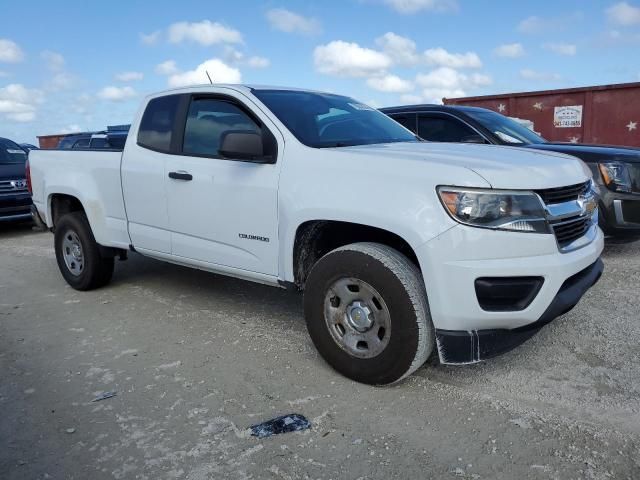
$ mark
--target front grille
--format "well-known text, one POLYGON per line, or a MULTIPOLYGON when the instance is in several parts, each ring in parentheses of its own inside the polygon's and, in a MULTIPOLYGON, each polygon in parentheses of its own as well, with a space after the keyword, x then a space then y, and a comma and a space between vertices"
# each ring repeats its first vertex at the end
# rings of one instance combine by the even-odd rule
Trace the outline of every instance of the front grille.
POLYGON ((561 249, 565 247, 584 235, 589 229, 591 225, 591 218, 587 216, 577 216, 563 221, 551 224, 558 243, 561 249))
POLYGON ((28 191, 26 185, 21 188, 17 188, 11 183, 17 181, 24 181, 24 179, 15 179, 13 180, 0 180, 0 194, 7 194, 12 193, 10 194, 23 193, 28 191))
POLYGON ((537 190, 536 192, 547 205, 561 203, 578 199, 580 195, 584 195, 588 192, 590 185, 590 181, 582 183, 563 187, 552 188, 541 190, 537 190))

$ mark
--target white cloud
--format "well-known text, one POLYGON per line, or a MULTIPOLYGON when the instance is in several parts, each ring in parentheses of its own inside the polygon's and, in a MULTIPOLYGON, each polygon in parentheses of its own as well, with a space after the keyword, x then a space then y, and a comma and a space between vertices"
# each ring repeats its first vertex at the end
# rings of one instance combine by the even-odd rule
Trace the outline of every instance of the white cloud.
POLYGON ((522 33, 537 33, 546 28, 546 23, 544 19, 540 17, 536 16, 531 16, 518 23, 517 30, 522 33))
POLYGON ((60 71, 64 69, 65 64, 65 60, 63 56, 59 53, 51 51, 46 50, 41 53, 41 56, 46 63, 48 68, 52 71, 60 71))
POLYGON ((400 96, 400 98, 401 102, 407 104, 417 104, 423 102, 423 100, 422 96, 414 94, 404 94, 400 96))
POLYGON ((583 19, 583 14, 580 12, 575 12, 570 14, 550 17, 531 16, 523 20, 517 25, 517 29, 520 33, 529 34, 537 34, 545 32, 557 32, 565 29, 569 26, 575 25, 583 19))
POLYGON ((144 74, 140 72, 135 72, 132 71, 128 72, 122 72, 118 74, 115 76, 116 80, 124 82, 137 81, 141 80, 144 78, 144 74))
POLYGON ((428 64, 438 66, 454 68, 482 68, 482 63, 478 55, 474 52, 467 52, 463 54, 451 53, 440 47, 432 49, 429 49, 424 52, 425 57, 428 64))
POLYGON ((494 54, 501 57, 514 58, 521 57, 525 55, 525 51, 523 47, 520 43, 513 43, 509 44, 504 44, 499 46, 494 49, 494 54))
POLYGON ((640 7, 636 7, 626 2, 619 2, 607 9, 606 14, 609 21, 615 24, 623 26, 627 26, 640 25, 640 7))
POLYGON ((416 81, 423 89, 422 94, 425 101, 439 103, 443 97, 448 98, 466 96, 467 89, 472 89, 492 84, 492 79, 487 75, 476 73, 471 75, 463 74, 452 68, 448 67, 441 67, 425 74, 420 74, 416 77, 416 81))
POLYGON ((556 81, 562 79, 561 75, 555 73, 541 72, 530 69, 521 69, 520 72, 520 76, 524 79, 528 80, 541 81, 556 81))
POLYGON ((17 122, 30 122, 36 118, 37 106, 44 101, 44 95, 40 90, 34 89, 29 89, 20 84, 10 84, 0 89, 0 114, 2 114, 9 120, 17 122))
POLYGON ((382 77, 373 77, 367 80, 367 85, 371 88, 382 92, 395 93, 404 93, 412 91, 414 88, 412 82, 403 79, 395 75, 389 74, 382 77))
POLYGON ((410 66, 418 64, 421 61, 416 51, 416 45, 414 41, 406 37, 401 36, 392 32, 388 32, 376 39, 376 44, 396 63, 400 65, 410 66))
POLYGON ((60 133, 64 134, 68 134, 80 132, 81 132, 85 130, 78 125, 79 124, 70 124, 60 129, 60 133))
POLYGON ((308 18, 283 8, 277 8, 267 11, 266 16, 272 28, 288 33, 316 34, 321 32, 321 26, 318 20, 313 18, 308 18))
POLYGON ((228 43, 242 43, 242 36, 240 32, 234 29, 225 26, 217 22, 212 22, 208 20, 198 22, 178 22, 169 26, 168 33, 169 42, 177 44, 187 41, 198 43, 204 46, 210 46, 215 44, 228 43))
POLYGON ((24 57, 24 55, 21 49, 14 41, 7 39, 0 39, 0 62, 12 63, 16 63, 22 61, 24 57))
POLYGON ((577 51, 577 47, 573 44, 561 43, 548 43, 543 45, 544 48, 555 53, 559 55, 571 56, 576 55, 577 51))
POLYGON ((230 46, 225 46, 223 58, 225 62, 233 66, 246 65, 251 68, 266 68, 270 66, 270 60, 264 57, 254 56, 247 58, 244 53, 230 46))
POLYGON ((171 75, 178 72, 178 69, 175 60, 168 60, 161 63, 156 66, 154 71, 158 74, 163 75, 171 75))
POLYGON ((351 43, 338 40, 324 45, 317 46, 314 51, 314 61, 316 70, 323 74, 341 76, 362 77, 380 75, 384 74, 386 69, 391 66, 392 62, 390 58, 385 54, 381 52, 367 48, 361 47, 356 43, 351 43))
POLYGON ((158 30, 148 34, 141 33, 139 34, 140 40, 143 44, 149 45, 153 45, 157 44, 160 39, 161 35, 161 32, 162 31, 158 30))
POLYGON ((438 12, 457 11, 459 8, 458 4, 456 0, 384 0, 384 3, 390 6, 398 12, 404 14, 413 14, 423 10, 428 11, 438 12))
POLYGON ((249 67, 254 68, 266 68, 270 66, 270 60, 266 58, 258 56, 253 56, 248 59, 246 63, 249 67))
POLYGON ((126 100, 136 96, 136 92, 132 87, 128 86, 121 87, 113 86, 107 86, 100 90, 97 94, 98 97, 104 100, 112 101, 117 102, 126 100))
POLYGON ((72 88, 76 83, 76 79, 73 75, 66 72, 59 72, 53 76, 47 84, 47 89, 54 91, 66 90, 72 88))
POLYGON ((168 80, 169 86, 174 87, 202 84, 208 84, 209 80, 207 76, 207 71, 214 83, 241 83, 241 72, 237 69, 226 64, 221 60, 215 58, 206 61, 197 66, 194 70, 174 74, 170 76, 168 80))

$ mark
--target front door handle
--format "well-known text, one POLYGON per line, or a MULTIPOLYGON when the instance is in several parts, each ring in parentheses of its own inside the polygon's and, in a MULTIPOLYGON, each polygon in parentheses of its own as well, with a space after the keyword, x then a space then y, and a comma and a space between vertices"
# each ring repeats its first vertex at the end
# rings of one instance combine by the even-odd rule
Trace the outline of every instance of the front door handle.
POLYGON ((194 178, 193 177, 192 175, 186 172, 182 171, 177 171, 175 172, 169 172, 168 177, 169 175, 169 178, 177 180, 190 181, 194 178))

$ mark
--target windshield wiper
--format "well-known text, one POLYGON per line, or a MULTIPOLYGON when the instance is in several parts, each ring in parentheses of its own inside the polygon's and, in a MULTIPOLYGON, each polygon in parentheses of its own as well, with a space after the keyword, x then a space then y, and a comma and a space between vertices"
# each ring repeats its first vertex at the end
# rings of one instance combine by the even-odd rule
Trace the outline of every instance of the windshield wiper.
POLYGON ((353 146, 356 144, 345 142, 335 142, 327 144, 319 145, 315 148, 333 148, 344 147, 353 146))

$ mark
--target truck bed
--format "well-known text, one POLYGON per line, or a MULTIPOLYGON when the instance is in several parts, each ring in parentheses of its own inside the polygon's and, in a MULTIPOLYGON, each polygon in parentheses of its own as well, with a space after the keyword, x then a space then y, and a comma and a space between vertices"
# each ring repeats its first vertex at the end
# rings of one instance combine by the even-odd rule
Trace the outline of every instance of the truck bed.
POLYGON ((52 226, 51 202, 53 195, 70 195, 80 200, 84 207, 96 241, 102 245, 120 248, 128 248, 130 241, 128 236, 120 173, 122 150, 48 150, 33 150, 29 157, 34 204, 48 226, 52 226))

